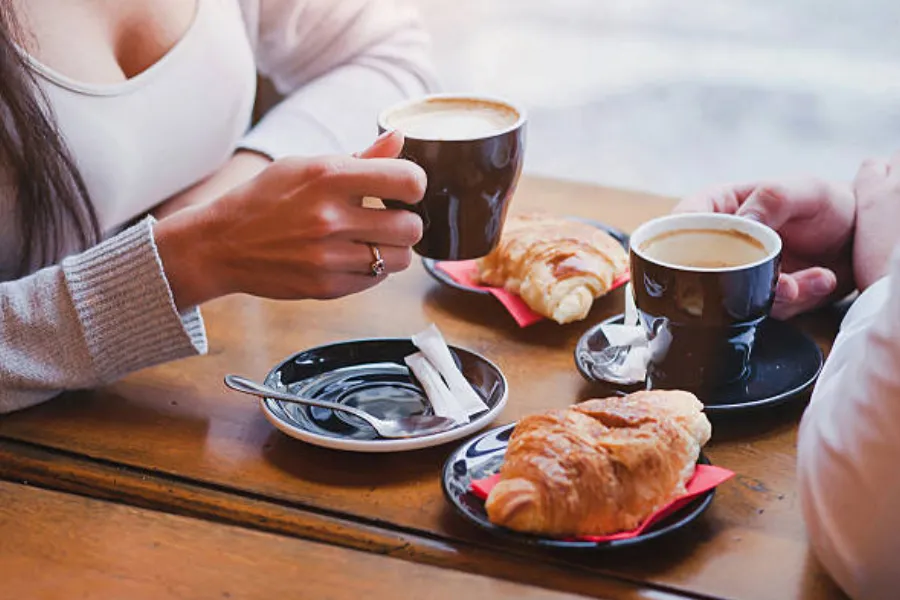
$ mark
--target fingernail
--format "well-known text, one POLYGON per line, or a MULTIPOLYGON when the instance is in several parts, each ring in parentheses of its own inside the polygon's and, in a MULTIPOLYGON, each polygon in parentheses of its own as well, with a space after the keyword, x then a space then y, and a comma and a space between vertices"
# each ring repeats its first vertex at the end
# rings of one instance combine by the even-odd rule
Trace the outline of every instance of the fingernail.
POLYGON ((389 137, 393 134, 395 130, 389 129, 391 130, 387 130, 382 133, 376 138, 374 143, 377 143, 389 137))
POLYGON ((831 293, 833 289, 833 284, 827 277, 816 277, 811 283, 811 288, 813 293, 819 296, 823 296, 831 293))

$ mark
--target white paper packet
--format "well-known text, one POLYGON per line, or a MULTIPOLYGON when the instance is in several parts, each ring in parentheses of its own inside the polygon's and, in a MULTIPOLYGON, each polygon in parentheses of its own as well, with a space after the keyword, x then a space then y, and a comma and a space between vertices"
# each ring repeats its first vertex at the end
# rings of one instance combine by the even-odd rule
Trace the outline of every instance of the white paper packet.
POLYGON ((442 335, 434 324, 433 324, 424 330, 412 336, 412 342, 438 371, 443 378, 453 396, 469 417, 470 416, 488 410, 488 407, 459 370, 442 335))
POLYGON ((437 370, 421 352, 404 357, 404 361, 423 387, 434 412, 438 416, 451 418, 458 423, 469 423, 469 416, 451 392, 437 370))
POLYGON ((609 346, 602 351, 604 357, 598 356, 593 357, 599 367, 606 359, 606 369, 617 380, 639 382, 645 379, 650 356, 649 343, 642 325, 640 325, 633 294, 633 289, 629 281, 625 289, 625 311, 623 324, 607 324, 601 326, 601 330, 609 342, 609 346), (607 358, 613 356, 623 351, 628 353, 623 360, 612 361, 607 358))

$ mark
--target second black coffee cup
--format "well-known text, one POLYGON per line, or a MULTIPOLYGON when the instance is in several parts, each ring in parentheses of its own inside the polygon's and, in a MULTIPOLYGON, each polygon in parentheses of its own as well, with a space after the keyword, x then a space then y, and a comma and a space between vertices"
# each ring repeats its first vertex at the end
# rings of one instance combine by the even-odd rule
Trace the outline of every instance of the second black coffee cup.
POLYGON ((675 214, 648 221, 631 235, 630 264, 635 307, 649 342, 650 357, 647 369, 647 383, 650 388, 685 389, 704 397, 718 387, 741 379, 746 374, 758 326, 770 314, 780 270, 782 244, 778 233, 758 222, 725 214, 675 214))
POLYGON ((471 95, 437 94, 405 102, 385 110, 379 117, 379 131, 396 130, 404 134, 405 140, 401 157, 416 163, 426 172, 428 182, 423 200, 414 206, 384 198, 386 207, 412 209, 423 219, 423 237, 414 248, 416 253, 427 258, 454 261, 484 257, 498 244, 510 202, 520 176, 524 160, 526 119, 524 111, 503 100, 471 95))

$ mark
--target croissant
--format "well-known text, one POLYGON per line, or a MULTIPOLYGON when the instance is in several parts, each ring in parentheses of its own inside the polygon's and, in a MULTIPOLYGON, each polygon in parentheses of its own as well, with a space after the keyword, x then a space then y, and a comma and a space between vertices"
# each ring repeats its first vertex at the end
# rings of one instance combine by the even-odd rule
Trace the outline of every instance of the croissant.
POLYGON ((486 511, 491 522, 518 531, 555 537, 605 535, 634 529, 655 511, 686 492, 686 484, 693 476, 700 449, 711 437, 711 425, 703 413, 700 401, 690 393, 679 391, 641 391, 628 396, 590 400, 569 408, 526 417, 517 424, 511 436, 499 481, 486 499, 486 511))
POLYGON ((615 280, 627 271, 628 257, 621 244, 606 232, 588 223, 536 213, 508 217, 498 246, 492 252, 478 261, 480 282, 491 286, 503 287, 521 297, 526 304, 536 312, 561 324, 585 319, 595 299, 607 293, 615 280))

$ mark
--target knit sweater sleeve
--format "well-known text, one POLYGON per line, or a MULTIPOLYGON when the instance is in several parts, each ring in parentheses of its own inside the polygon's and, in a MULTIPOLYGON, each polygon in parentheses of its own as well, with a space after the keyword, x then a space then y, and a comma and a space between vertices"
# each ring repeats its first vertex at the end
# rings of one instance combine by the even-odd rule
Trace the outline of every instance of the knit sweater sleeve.
POLYGON ((420 22, 417 9, 410 0, 240 0, 248 32, 255 51, 259 73, 270 79, 283 98, 246 136, 240 145, 275 158, 352 152, 364 149, 377 136, 377 117, 380 111, 401 100, 435 90, 437 85, 430 57, 430 41, 420 22))
POLYGON ((89 388, 113 381, 137 370, 176 359, 206 352, 207 345, 202 317, 196 308, 178 313, 153 238, 153 219, 149 218, 81 254, 66 258, 57 266, 46 268, 22 279, 0 283, 0 413, 21 409, 49 399, 66 390, 89 388))

